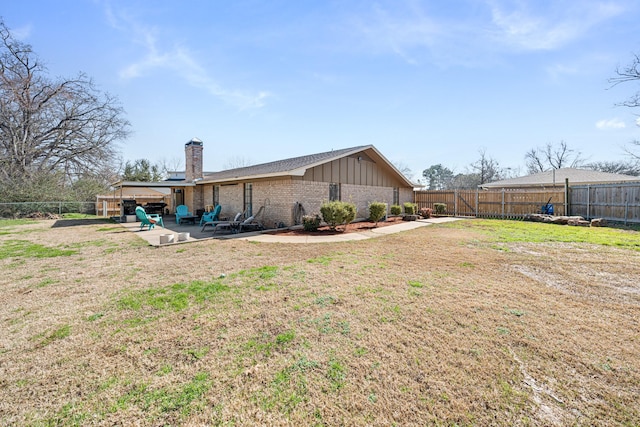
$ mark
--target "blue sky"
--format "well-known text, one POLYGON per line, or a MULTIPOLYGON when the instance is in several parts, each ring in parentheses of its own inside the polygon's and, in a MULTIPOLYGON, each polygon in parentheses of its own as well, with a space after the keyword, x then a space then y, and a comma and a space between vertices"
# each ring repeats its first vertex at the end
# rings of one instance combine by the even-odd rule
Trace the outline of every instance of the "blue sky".
POLYGON ((624 145, 640 136, 636 111, 616 106, 640 87, 629 83, 610 88, 607 79, 613 76, 615 68, 629 63, 633 53, 640 53, 640 3, 635 0, 519 0, 418 0, 342 1, 175 0, 34 0, 4 2, 0 14, 15 36, 32 45, 53 76, 71 77, 82 71, 92 77, 100 89, 118 97, 132 125, 132 136, 121 146, 124 161, 142 158, 172 163, 184 161, 184 144, 194 136, 204 141, 204 170, 217 170, 240 160, 254 164, 295 156, 373 143, 389 160, 410 168, 417 179, 428 166, 440 163, 459 173, 478 158, 480 149, 506 167, 524 170, 524 155, 529 149, 563 141, 591 161, 625 159, 624 145))

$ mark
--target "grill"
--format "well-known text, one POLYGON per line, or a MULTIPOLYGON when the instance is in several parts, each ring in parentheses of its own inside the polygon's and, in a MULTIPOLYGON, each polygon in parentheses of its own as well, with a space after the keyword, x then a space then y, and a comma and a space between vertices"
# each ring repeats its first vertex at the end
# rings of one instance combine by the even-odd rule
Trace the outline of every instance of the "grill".
POLYGON ((135 210, 137 206, 136 201, 133 199, 123 199, 122 202, 122 206, 123 214, 126 215, 136 215, 135 210))
POLYGON ((164 209, 167 205, 166 203, 162 202, 149 202, 144 206, 145 210, 148 214, 163 214, 164 210, 164 209))

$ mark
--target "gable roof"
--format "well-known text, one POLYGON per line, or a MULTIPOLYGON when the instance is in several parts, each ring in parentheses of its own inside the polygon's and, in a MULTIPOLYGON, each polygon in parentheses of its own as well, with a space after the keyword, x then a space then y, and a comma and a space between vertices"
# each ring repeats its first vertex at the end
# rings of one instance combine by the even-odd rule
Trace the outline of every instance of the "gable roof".
POLYGON ((372 145, 360 146, 307 155, 260 164, 221 171, 208 174, 197 184, 235 181, 282 176, 303 176, 308 169, 345 157, 350 156, 367 151, 372 156, 388 165, 408 187, 414 184, 409 180, 372 145))
POLYGON ((546 171, 521 177, 493 182, 481 185, 481 188, 511 188, 534 187, 563 186, 567 178, 571 185, 590 184, 598 184, 628 182, 635 182, 640 181, 640 177, 582 169, 570 168, 562 168, 554 170, 546 171))

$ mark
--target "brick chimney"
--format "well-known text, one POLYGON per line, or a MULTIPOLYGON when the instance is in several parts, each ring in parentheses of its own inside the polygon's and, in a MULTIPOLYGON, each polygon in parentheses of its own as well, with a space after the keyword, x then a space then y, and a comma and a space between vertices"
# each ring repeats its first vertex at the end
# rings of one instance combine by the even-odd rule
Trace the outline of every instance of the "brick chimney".
POLYGON ((203 142, 197 138, 194 138, 185 144, 185 180, 190 182, 194 180, 194 179, 203 178, 203 142))

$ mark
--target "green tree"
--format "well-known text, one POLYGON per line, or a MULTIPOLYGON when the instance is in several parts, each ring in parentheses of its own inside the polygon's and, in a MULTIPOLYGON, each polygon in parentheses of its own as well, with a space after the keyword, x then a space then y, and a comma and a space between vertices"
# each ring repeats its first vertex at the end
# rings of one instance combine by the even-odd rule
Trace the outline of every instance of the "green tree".
POLYGON ((146 159, 138 159, 133 162, 127 161, 122 174, 122 180, 126 181, 149 182, 156 182, 164 179, 164 173, 161 166, 156 164, 152 164, 146 159))
POLYGON ((433 165, 423 171, 423 176, 426 180, 427 184, 427 188, 430 190, 442 190, 450 188, 453 181, 454 175, 453 171, 447 168, 440 164, 436 164, 438 165, 433 165))

